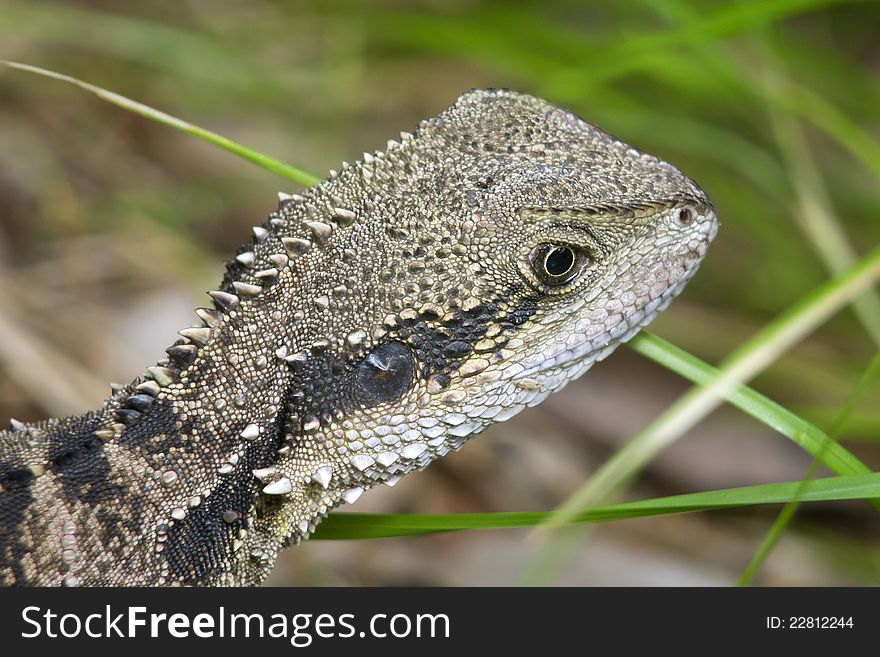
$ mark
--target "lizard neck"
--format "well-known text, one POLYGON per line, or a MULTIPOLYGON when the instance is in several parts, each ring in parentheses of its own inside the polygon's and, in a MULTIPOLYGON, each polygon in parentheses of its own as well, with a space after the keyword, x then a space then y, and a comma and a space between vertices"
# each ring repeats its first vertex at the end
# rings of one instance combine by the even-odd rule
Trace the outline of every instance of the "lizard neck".
MULTIPOLYGON (((11 447, 9 461, 46 470, 20 507, 40 509, 31 520, 24 519, 9 531, 41 538, 42 544, 22 548, 55 556, 53 562, 34 569, 41 579, 15 576, 14 581, 116 585, 167 584, 255 584, 265 579, 282 545, 307 535, 346 492, 314 484, 312 470, 301 471, 293 454, 301 452, 314 460, 315 431, 333 405, 315 384, 338 369, 321 310, 338 306, 355 315, 354 302, 315 294, 314 285, 302 286, 302 271, 286 266, 288 259, 313 246, 305 237, 289 238, 270 231, 282 229, 284 220, 274 214, 264 227, 254 227, 254 239, 239 250, 219 291, 210 292, 217 308, 196 310, 204 325, 181 330, 181 338, 167 350, 169 357, 117 392, 96 413, 33 426, 39 448, 11 447), (46 457, 53 449, 70 455, 58 462, 46 457), (306 433, 311 447, 299 449, 306 433), (106 543, 93 540, 94 536, 110 537, 106 543)), ((353 243, 336 244, 327 259, 353 268, 353 243)), ((308 228, 316 245, 330 226, 317 222, 308 228)), ((308 273, 313 284, 327 285, 331 275, 322 271, 308 273)), ((339 209, 339 222, 351 219, 339 209)), ((348 336, 354 350, 361 343, 348 336)))
POLYGON ((126 505, 148 514, 138 522, 153 534, 148 542, 156 557, 157 582, 253 584, 264 579, 289 531, 276 521, 278 500, 260 493, 265 489, 281 491, 272 476, 272 466, 284 455, 283 438, 300 429, 289 418, 291 369, 286 346, 299 326, 280 323, 273 310, 273 297, 285 294, 279 286, 261 299, 262 309, 229 308, 226 312, 201 311, 207 326, 181 332, 188 340, 169 349, 170 363, 147 370, 151 379, 135 381, 113 399, 113 448, 125 451, 125 467, 141 470, 131 479, 130 494, 141 498, 141 503, 126 505))

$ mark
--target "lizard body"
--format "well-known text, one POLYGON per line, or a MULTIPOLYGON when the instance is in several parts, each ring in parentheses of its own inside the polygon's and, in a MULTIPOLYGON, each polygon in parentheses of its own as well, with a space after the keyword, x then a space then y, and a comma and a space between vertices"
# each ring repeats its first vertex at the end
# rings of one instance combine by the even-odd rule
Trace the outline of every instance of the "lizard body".
POLYGON ((215 307, 196 310, 203 324, 183 330, 164 361, 112 395, 100 409, 82 416, 21 425, 0 434, 0 583, 46 585, 254 585, 266 578, 281 548, 306 538, 330 510, 378 484, 388 484, 459 447, 483 429, 537 403, 607 355, 660 312, 692 276, 717 228, 714 210, 703 192, 673 166, 632 148, 543 100, 507 91, 469 91, 447 110, 379 153, 369 154, 300 195, 280 195, 280 206, 229 262, 222 286, 211 294, 215 307))

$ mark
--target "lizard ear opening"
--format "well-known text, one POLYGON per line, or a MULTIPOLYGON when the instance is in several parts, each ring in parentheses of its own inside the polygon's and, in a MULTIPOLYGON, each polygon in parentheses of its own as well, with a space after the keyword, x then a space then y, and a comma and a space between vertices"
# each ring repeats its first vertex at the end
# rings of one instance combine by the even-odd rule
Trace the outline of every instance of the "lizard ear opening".
POLYGON ((412 387, 414 382, 415 366, 413 355, 409 348, 401 342, 394 341, 382 344, 373 349, 355 369, 353 380, 355 398, 364 406, 368 407, 400 400, 412 387))

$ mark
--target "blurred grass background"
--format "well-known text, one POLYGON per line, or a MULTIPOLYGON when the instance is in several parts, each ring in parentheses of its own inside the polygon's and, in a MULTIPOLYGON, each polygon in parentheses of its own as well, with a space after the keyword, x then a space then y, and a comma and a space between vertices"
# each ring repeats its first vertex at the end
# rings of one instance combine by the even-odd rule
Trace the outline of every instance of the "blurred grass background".
MULTIPOLYGON (((880 7, 877 3, 810 0, 628 2, 282 2, 278 1, 6 2, 0 3, 0 57, 58 70, 132 97, 319 175, 446 107, 470 87, 509 87, 560 103, 624 140, 674 163, 704 187, 718 208, 722 229, 701 270, 678 301, 652 325, 654 331, 710 362, 719 362, 747 337, 824 280, 849 249, 861 255, 880 243, 880 132, 880 7)), ((3 69, 0 88, 0 416, 29 420, 98 407, 110 381, 127 381, 159 357, 221 278, 221 263, 275 205, 275 191, 290 184, 229 154, 106 104, 66 85, 3 69)), ((610 454, 664 409, 688 386, 675 375, 623 349, 573 385, 423 472, 365 495, 356 510, 398 513, 551 509, 582 483, 610 454)), ((548 584, 732 584, 750 560, 778 510, 754 509, 613 522, 596 528, 548 584)), ((271 584, 507 584, 518 580, 540 547, 519 529, 376 541, 312 542, 283 554, 271 584)), ((653 462, 627 494, 644 497, 801 478, 810 461, 797 447, 735 410, 725 406, 653 462)), ((758 389, 826 430, 879 345, 877 303, 866 297, 858 314, 845 310, 753 382, 758 389)), ((868 505, 854 502, 804 505, 759 573, 756 584, 880 584, 880 528, 868 505)), ((842 442, 876 470, 880 464, 880 385, 868 388, 842 429, 842 442)))

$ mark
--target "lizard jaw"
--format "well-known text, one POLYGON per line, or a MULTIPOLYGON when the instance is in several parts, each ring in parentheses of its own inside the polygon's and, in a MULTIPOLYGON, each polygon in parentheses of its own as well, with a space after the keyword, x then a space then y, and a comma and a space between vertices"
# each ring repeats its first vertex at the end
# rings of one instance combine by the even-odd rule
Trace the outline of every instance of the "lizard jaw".
MULTIPOLYGON (((587 339, 584 334, 585 326, 572 333, 570 339, 571 344, 559 343, 562 347, 553 347, 538 354, 532 360, 537 362, 514 370, 501 378, 515 382, 530 379, 538 375, 550 375, 562 371, 568 373, 576 369, 576 373, 564 378, 574 378, 582 374, 595 363, 605 359, 620 345, 630 340, 672 302, 682 290, 698 268, 698 261, 673 285, 668 288, 665 292, 609 331, 595 338, 587 339)), ((590 320, 581 320, 576 326, 586 323, 590 320)))

